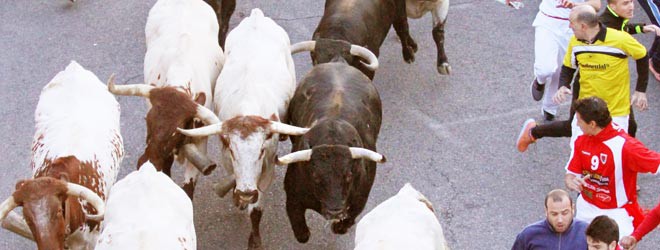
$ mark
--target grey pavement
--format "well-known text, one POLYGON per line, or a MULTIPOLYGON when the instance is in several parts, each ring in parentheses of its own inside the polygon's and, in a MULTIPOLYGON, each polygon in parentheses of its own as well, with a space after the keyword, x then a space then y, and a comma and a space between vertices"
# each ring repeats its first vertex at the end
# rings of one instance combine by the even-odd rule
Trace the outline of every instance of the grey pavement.
MULTIPOLYGON (((551 189, 563 187, 564 166, 569 154, 567 138, 542 139, 525 153, 518 153, 515 148, 515 139, 524 120, 530 117, 541 120, 540 103, 532 101, 528 84, 532 80, 534 31, 531 25, 541 1, 526 1, 526 8, 517 11, 490 0, 452 0, 447 25, 446 46, 453 73, 450 77, 438 75, 435 69, 435 46, 432 40, 430 15, 418 20, 410 20, 411 34, 419 45, 415 63, 407 64, 403 61, 400 42, 392 30, 381 48, 380 65, 374 80, 383 101, 383 122, 377 150, 387 156, 389 162, 379 165, 377 177, 364 214, 395 193, 408 181, 432 201, 452 249, 509 249, 517 233, 526 225, 543 218, 543 196, 551 189)), ((155 1, 104 1, 78 0, 74 5, 64 0, 36 1, 0 0, 0 132, 0 194, 2 201, 11 194, 18 179, 30 178, 30 150, 34 129, 34 113, 41 88, 73 59, 92 71, 104 82, 114 72, 119 84, 141 82, 143 78, 144 28, 148 11, 155 1)), ((224 173, 220 168, 211 175, 202 178, 196 191, 194 207, 198 249, 246 249, 250 228, 247 214, 233 207, 229 199, 221 199, 211 192, 211 185, 224 173)), ((345 235, 334 235, 323 218, 310 210, 307 215, 312 235, 308 244, 300 244, 295 240, 285 211, 285 197, 282 185, 285 169, 277 169, 277 179, 266 193, 265 210, 261 226, 262 239, 266 249, 353 249, 355 226, 345 235)), ((323 12, 323 1, 297 0, 239 1, 229 27, 234 28, 253 8, 259 7, 288 32, 292 42, 309 40, 323 12)), ((140 97, 117 97, 121 105, 121 123, 126 155, 119 178, 135 170, 137 159, 144 149, 146 104, 140 97)), ((636 113, 639 125, 638 138, 653 150, 660 151, 660 84, 651 78, 648 89, 650 111, 636 113)), ((658 176, 640 175, 639 182, 642 189, 638 197, 644 206, 651 207, 660 201, 658 176)), ((0 249, 34 249, 37 245, 5 230, 0 230, 0 249)), ((298 80, 311 68, 308 54, 294 55, 298 80)), ((656 249, 660 244, 660 229, 645 237, 638 249, 656 249)), ((180 167, 174 166, 173 178, 180 184, 183 174, 180 167)), ((635 20, 649 22, 644 12, 637 8, 635 20)), ((648 47, 651 43, 651 34, 636 37, 648 47)), ((562 105, 559 119, 567 119, 568 105, 562 105)), ((283 143, 279 149, 280 155, 290 151, 290 143, 283 143)), ((217 152, 217 140, 212 138, 210 152, 217 152)))

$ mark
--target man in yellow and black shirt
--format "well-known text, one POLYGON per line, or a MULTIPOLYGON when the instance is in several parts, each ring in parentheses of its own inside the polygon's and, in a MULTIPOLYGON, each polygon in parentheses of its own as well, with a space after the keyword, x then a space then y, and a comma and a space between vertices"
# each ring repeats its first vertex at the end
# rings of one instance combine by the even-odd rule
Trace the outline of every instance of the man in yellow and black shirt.
MULTIPOLYGON (((639 110, 644 110, 648 107, 645 93, 648 80, 648 58, 644 47, 627 33, 605 27, 598 23, 598 18, 595 9, 586 7, 573 8, 569 18, 570 26, 574 31, 574 35, 570 40, 560 76, 560 88, 553 100, 558 103, 563 102, 570 93, 570 84, 575 72, 579 70, 579 75, 582 75, 577 85, 585 86, 583 90, 576 90, 580 98, 592 96, 598 96, 606 101, 616 124, 628 130, 628 116, 630 112, 630 76, 628 68, 628 55, 636 60, 638 78, 633 100, 639 110)), ((533 133, 537 127, 534 119, 528 119, 523 126, 517 141, 517 147, 519 151, 524 152, 529 144, 535 142, 537 137, 533 133)), ((573 118, 573 123, 561 121, 554 123, 561 124, 561 136, 571 136, 571 147, 577 136, 582 135, 573 118), (565 126, 567 131, 563 131, 565 126)), ((548 129, 555 126, 547 125, 548 129)), ((634 119, 631 115, 630 119, 634 119)))
MULTIPOLYGON (((593 8, 586 7, 573 10, 569 18, 571 27, 574 31, 574 35, 569 42, 560 77, 560 88, 553 101, 560 103, 566 100, 566 95, 571 93, 570 88, 570 83, 575 72, 579 70, 580 78, 579 99, 586 97, 595 96, 599 97, 606 101, 614 122, 624 129, 628 130, 628 116, 630 112, 630 77, 628 65, 628 57, 632 57, 636 62, 636 67, 638 75, 637 84, 633 98, 637 107, 643 110, 648 106, 645 93, 648 81, 648 59, 645 47, 627 33, 602 26, 598 21, 598 16, 593 8)), ((573 124, 572 129, 571 146, 577 137, 583 133, 573 124)))

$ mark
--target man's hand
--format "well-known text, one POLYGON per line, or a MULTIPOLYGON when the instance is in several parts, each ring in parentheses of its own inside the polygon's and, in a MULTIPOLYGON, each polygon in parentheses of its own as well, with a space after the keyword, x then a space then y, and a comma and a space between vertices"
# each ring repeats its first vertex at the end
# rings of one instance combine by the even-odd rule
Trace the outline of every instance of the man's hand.
POLYGON ((580 192, 582 191, 582 187, 587 185, 586 181, 590 176, 591 175, 587 175, 583 177, 579 178, 572 174, 568 173, 565 176, 565 184, 568 189, 573 191, 580 192))
POLYGON ((495 0, 501 3, 509 6, 515 9, 520 9, 524 7, 522 0, 495 0))
POLYGON ((637 240, 632 236, 624 236, 620 241, 621 248, 622 246, 624 250, 634 249, 635 245, 636 247, 637 240))
POLYGON ((561 8, 565 8, 572 9, 572 8, 577 5, 573 2, 568 0, 560 0, 558 5, 555 7, 561 8))
POLYGON ((639 110, 642 111, 646 111, 644 110, 648 109, 648 101, 645 93, 643 92, 635 91, 633 94, 631 101, 634 106, 639 110))
POLYGON ((565 86, 561 86, 557 92, 555 94, 552 99, 555 104, 560 104, 566 101, 568 95, 572 95, 572 91, 566 87, 565 86))
POLYGON ((646 33, 651 33, 651 32, 655 33, 656 36, 660 36, 660 27, 650 24, 652 25, 645 25, 643 28, 643 32, 646 33))

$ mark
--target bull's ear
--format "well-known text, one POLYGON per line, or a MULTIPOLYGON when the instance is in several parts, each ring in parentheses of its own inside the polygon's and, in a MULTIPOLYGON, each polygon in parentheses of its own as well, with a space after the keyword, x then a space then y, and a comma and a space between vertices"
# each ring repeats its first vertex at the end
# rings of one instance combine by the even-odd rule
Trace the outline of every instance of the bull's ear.
POLYGON ((59 178, 61 180, 65 182, 69 182, 70 179, 69 178, 68 174, 64 173, 60 173, 59 178))
POLYGON ((280 120, 276 114, 274 113, 272 114, 271 115, 269 119, 272 121, 280 121, 280 120))
POLYGON ((206 98, 205 93, 201 92, 200 92, 196 94, 195 98, 195 102, 203 106, 204 106, 205 102, 206 102, 206 98))

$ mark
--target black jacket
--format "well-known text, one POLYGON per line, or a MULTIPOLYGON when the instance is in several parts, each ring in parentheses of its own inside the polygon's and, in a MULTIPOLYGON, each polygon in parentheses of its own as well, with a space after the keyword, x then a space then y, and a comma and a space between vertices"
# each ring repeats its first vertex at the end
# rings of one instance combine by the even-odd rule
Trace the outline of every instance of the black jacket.
POLYGON ((647 24, 643 23, 628 23, 629 19, 621 17, 617 14, 608 6, 607 6, 606 10, 600 15, 599 20, 602 23, 607 27, 614 29, 620 30, 628 33, 632 35, 637 34, 643 33, 643 27, 647 24))

